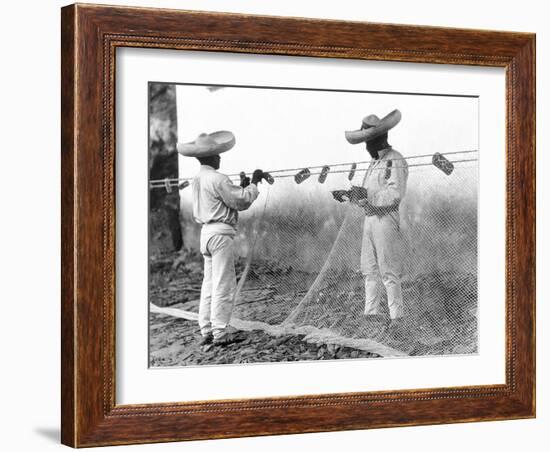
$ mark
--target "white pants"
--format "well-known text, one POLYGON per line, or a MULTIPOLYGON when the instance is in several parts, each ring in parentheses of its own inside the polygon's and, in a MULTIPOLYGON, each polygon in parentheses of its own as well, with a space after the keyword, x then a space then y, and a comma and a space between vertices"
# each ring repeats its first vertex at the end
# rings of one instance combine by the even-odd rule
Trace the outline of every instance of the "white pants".
POLYGON ((387 293, 389 313, 392 319, 402 317, 404 313, 401 283, 404 253, 404 241, 399 226, 399 212, 393 212, 380 216, 366 216, 364 223, 361 257, 361 270, 365 278, 365 315, 379 315, 385 313, 381 304, 380 279, 383 284, 387 293))
POLYGON ((209 237, 201 238, 201 253, 204 259, 204 276, 202 285, 199 309, 199 327, 203 336, 211 332, 216 336, 222 333, 229 323, 233 307, 233 300, 236 287, 236 279, 234 263, 234 250, 233 237, 229 235, 216 234, 209 237))

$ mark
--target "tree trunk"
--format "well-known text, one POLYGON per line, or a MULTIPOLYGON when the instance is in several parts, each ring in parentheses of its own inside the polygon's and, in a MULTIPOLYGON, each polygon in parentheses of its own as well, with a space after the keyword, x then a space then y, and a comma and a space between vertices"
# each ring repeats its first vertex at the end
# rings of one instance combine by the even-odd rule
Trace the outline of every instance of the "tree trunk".
MULTIPOLYGON (((168 178, 178 178, 178 156, 176 148, 177 134, 176 91, 174 85, 158 83, 150 83, 149 88, 149 172, 150 181, 168 178)), ((167 192, 164 188, 151 188, 149 192, 150 238, 152 252, 177 251, 183 247, 183 239, 180 218, 180 200, 178 188, 173 188, 171 192, 167 192)))

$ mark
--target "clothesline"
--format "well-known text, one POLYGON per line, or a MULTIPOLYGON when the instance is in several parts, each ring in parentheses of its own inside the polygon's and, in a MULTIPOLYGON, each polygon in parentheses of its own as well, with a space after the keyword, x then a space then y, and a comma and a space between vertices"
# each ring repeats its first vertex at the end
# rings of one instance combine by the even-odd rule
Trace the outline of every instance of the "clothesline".
MULTIPOLYGON (((318 169, 323 168, 326 166, 332 167, 347 166, 355 164, 357 165, 364 164, 370 164, 372 160, 367 161, 351 162, 340 163, 327 165, 308 166, 309 169, 318 169)), ((432 157, 434 154, 420 154, 406 157, 390 159, 385 159, 385 161, 397 161, 408 160, 418 158, 432 157)), ((468 150, 464 151, 458 151, 443 153, 439 154, 443 155, 466 154, 478 152, 477 150, 468 150)), ((269 171, 270 174, 281 173, 279 172, 297 171, 303 169, 303 167, 299 168, 295 168, 275 170, 269 171)), ((239 176, 235 174, 229 176, 239 176)), ((409 167, 415 165, 408 165, 409 167)))
MULTIPOLYGON (((365 162, 332 164, 331 167, 339 167, 347 165, 353 165, 351 169, 341 170, 331 170, 328 165, 320 166, 313 166, 306 168, 293 168, 281 170, 270 171, 269 174, 275 174, 274 178, 281 178, 296 177, 296 174, 279 174, 281 173, 299 170, 302 172, 307 169, 304 180, 313 175, 323 175, 327 176, 329 172, 335 174, 350 173, 350 181, 354 173, 366 172, 370 168, 357 168, 356 165, 359 164, 370 163, 370 161, 365 162), (318 172, 310 172, 309 168, 314 169, 321 168, 322 170, 318 172)), ((192 178, 164 178, 150 181, 150 188, 165 188, 168 192, 173 188, 177 187, 181 189, 185 188, 189 185, 192 178)), ((406 168, 420 167, 427 166, 432 166, 433 162, 425 162, 427 163, 408 164, 406 168)), ((457 163, 474 162, 479 159, 462 159, 449 162, 453 164, 457 163)), ((407 158, 391 159, 385 161, 391 161, 406 160, 415 157, 427 157, 432 155, 428 154, 429 155, 415 156, 407 158)), ((478 152, 476 151, 456 151, 445 155, 478 152)), ((239 181, 239 174, 228 175, 230 179, 239 181)), ((376 168, 371 168, 371 170, 387 170, 386 166, 376 168)), ((405 166, 393 166, 390 168, 405 168, 405 166)))
MULTIPOLYGON (((412 164, 405 166, 392 166, 391 169, 408 168, 415 167, 428 166, 432 166, 432 162, 428 163, 416 164, 412 164)), ((476 161, 479 159, 465 159, 463 160, 450 161, 454 164, 455 163, 470 162, 476 161)), ((350 172, 348 170, 335 170, 329 172, 333 174, 346 173, 350 172)), ((285 175, 273 176, 279 178, 294 177, 294 174, 283 174, 285 175)), ((377 168, 370 168, 374 171, 379 170, 385 170, 389 169, 385 166, 377 168)), ((364 172, 368 170, 368 168, 355 169, 356 172, 364 172)), ((322 174, 322 170, 321 172, 312 172, 308 175, 318 175, 322 174)))
MULTIPOLYGON (((166 188, 171 187, 173 188, 178 187, 181 189, 185 188, 190 185, 192 178, 188 179, 165 179, 150 181, 150 188, 166 188)), ((407 167, 401 166, 402 167, 392 166, 391 169, 406 168, 423 167, 434 166, 431 162, 430 163, 414 164, 407 165, 407 167)), ((464 159, 460 160, 450 161, 453 165, 457 163, 475 162, 479 159, 464 159)), ((296 177, 296 174, 280 174, 272 177, 276 178, 281 178, 296 177)), ((335 170, 329 172, 333 174, 342 174, 349 173, 351 170, 335 170)), ((311 176, 323 174, 323 170, 319 172, 309 172, 304 179, 308 178, 311 176)), ((357 168, 352 171, 357 173, 366 172, 370 168, 357 168)), ((389 169, 385 166, 378 168, 371 168, 372 171, 380 171, 389 169)), ((237 177, 229 176, 231 180, 237 182, 241 180, 237 177)))
MULTIPOLYGON (((174 178, 158 179, 150 181, 151 188, 161 187, 165 187, 167 180, 175 186, 183 182, 193 180, 192 176, 187 178, 174 178)), ((354 165, 370 164, 372 160, 363 161, 339 163, 327 165, 318 165, 308 166, 307 168, 311 170, 320 169, 328 166, 330 168, 354 165)), ((277 174, 293 171, 298 171, 303 169, 307 167, 304 167, 289 168, 273 170, 267 171, 267 172, 275 177, 290 177, 294 175, 277 176, 277 174)), ((409 160, 417 158, 433 157, 433 154, 421 154, 400 158, 392 159, 388 159, 385 161, 394 161, 409 160)), ((456 151, 444 153, 439 153, 444 156, 447 155, 467 154, 479 152, 476 150, 466 150, 464 151, 456 151)), ((240 174, 234 173, 227 176, 231 178, 239 179, 240 174)), ((420 166, 423 164, 409 164, 408 167, 420 166)), ((353 168, 357 171, 364 171, 367 169, 353 168)), ((426 163, 423 165, 432 165, 431 161, 430 163, 426 163)), ((337 171, 331 171, 331 173, 336 173, 337 171)), ((463 160, 459 160, 455 162, 460 162, 463 160)), ((468 162, 473 160, 464 160, 468 162)), ((340 172, 348 172, 347 171, 338 171, 340 172)), ((318 173, 310 173, 313 174, 320 174, 318 173)))

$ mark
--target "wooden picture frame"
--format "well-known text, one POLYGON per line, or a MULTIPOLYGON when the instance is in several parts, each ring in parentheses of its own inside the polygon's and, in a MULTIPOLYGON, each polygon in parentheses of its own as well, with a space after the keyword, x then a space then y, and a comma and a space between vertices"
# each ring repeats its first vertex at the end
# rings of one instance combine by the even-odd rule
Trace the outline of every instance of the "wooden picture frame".
POLYGON ((62 443, 75 447, 219 438, 477 421, 528 418, 535 417, 535 34, 443 28, 152 9, 83 5, 76 4, 62 8, 62 352, 62 443), (115 96, 115 51, 119 46, 301 56, 503 67, 506 71, 506 383, 499 385, 337 394, 309 396, 121 406, 115 403, 115 96))

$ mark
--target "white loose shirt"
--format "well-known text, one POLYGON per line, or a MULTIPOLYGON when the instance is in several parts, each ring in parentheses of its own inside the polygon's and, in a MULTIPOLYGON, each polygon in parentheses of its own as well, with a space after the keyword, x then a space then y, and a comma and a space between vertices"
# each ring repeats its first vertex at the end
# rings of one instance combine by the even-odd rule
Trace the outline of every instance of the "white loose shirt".
POLYGON ((365 181, 363 185, 367 190, 367 199, 369 204, 376 207, 392 207, 398 205, 405 195, 406 191, 408 175, 408 164, 401 154, 397 151, 390 147, 383 150, 379 151, 379 158, 372 161, 367 171, 365 181))
POLYGON ((201 165, 200 171, 193 180, 192 190, 193 198, 193 214, 195 221, 203 225, 218 224, 224 224, 235 228, 238 221, 238 211, 247 210, 258 196, 259 192, 255 184, 251 184, 247 187, 243 188, 232 183, 229 177, 220 173, 210 166, 206 165, 201 165))

